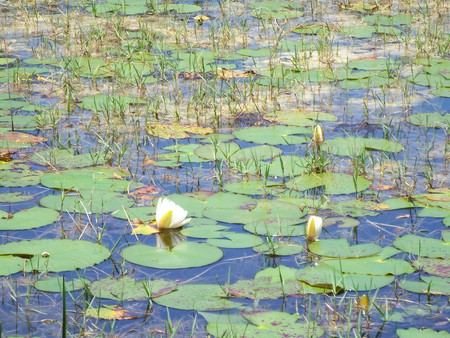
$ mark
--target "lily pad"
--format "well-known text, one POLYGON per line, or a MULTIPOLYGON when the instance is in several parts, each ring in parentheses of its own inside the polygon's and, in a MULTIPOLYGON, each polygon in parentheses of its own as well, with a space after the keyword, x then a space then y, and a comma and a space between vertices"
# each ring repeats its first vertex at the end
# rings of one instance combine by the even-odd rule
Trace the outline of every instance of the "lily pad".
POLYGON ((154 299, 154 302, 160 305, 172 308, 185 310, 208 311, 217 311, 238 308, 242 308, 242 304, 240 303, 229 300, 224 288, 220 285, 216 284, 195 284, 191 285, 187 284, 185 285, 180 285, 177 290, 173 292, 154 299))
POLYGON ((238 139, 261 144, 278 145, 286 145, 308 143, 310 140, 309 136, 307 137, 311 132, 310 128, 305 127, 301 127, 277 125, 263 127, 259 126, 249 127, 236 130, 233 133, 238 139))
POLYGON ((435 128, 448 128, 450 124, 450 114, 446 113, 447 114, 442 114, 439 112, 435 112, 431 113, 420 113, 408 116, 407 121, 411 123, 422 127, 435 128))
POLYGON ((98 298, 117 300, 122 301, 139 300, 143 300, 151 298, 155 298, 171 292, 177 289, 176 283, 160 279, 144 280, 139 282, 129 276, 125 276, 118 278, 106 278, 94 281, 89 285, 89 289, 92 295, 98 298))
POLYGON ((292 338, 319 337, 324 334, 324 329, 314 322, 302 322, 300 314, 290 314, 285 312, 269 311, 258 311, 254 312, 243 312, 239 315, 227 314, 200 313, 208 321, 207 328, 208 333, 216 337, 225 337, 270 338, 279 337, 292 338))
POLYGON ((394 280, 394 276, 376 276, 361 274, 350 274, 344 273, 325 264, 320 264, 314 267, 307 267, 303 269, 299 269, 297 273, 297 278, 301 281, 313 286, 328 288, 334 290, 334 292, 339 292, 340 290, 357 291, 365 291, 378 289, 391 284, 394 280))
POLYGON ((125 208, 131 207, 134 203, 133 201, 126 196, 115 192, 97 190, 93 191, 86 191, 82 194, 73 194, 69 195, 64 193, 62 194, 48 195, 40 199, 39 203, 43 206, 60 211, 75 213, 83 213, 87 214, 96 213, 100 214, 116 212, 125 208))
POLYGON ((3 254, 5 255, 0 255, 0 276, 6 276, 11 275, 24 270, 24 264, 25 260, 23 258, 12 255, 3 254))
POLYGON ((304 250, 304 249, 300 244, 296 243, 284 242, 278 241, 274 241, 271 243, 267 243, 260 245, 254 247, 253 250, 258 253, 264 254, 270 256, 287 256, 294 255, 298 254, 304 250))
POLYGON ((354 258, 371 256, 381 252, 382 249, 383 248, 373 243, 362 244, 356 245, 349 245, 346 239, 324 239, 326 240, 315 241, 309 245, 309 250, 313 253, 321 256, 343 258, 354 258))
POLYGON ((13 192, 9 193, 1 193, 0 196, 0 203, 13 203, 24 202, 32 200, 35 197, 32 195, 26 195, 22 193, 24 192, 13 192))
MULTIPOLYGON (((52 277, 46 277, 38 280, 33 286, 38 290, 46 292, 56 292, 61 293, 63 289, 62 286, 63 280, 63 276, 56 276, 52 277)), ((64 288, 66 292, 71 292, 82 289, 90 282, 87 279, 81 278, 77 279, 65 280, 65 286, 64 288)))
POLYGON ((146 130, 149 135, 165 139, 175 139, 186 138, 190 137, 190 134, 196 134, 205 135, 210 134, 214 131, 208 127, 201 127, 194 125, 185 125, 177 124, 169 123, 171 124, 156 123, 152 123, 147 126, 146 130))
POLYGON ((223 248, 247 248, 257 246, 263 244, 263 240, 257 236, 249 234, 228 232, 223 232, 221 238, 211 238, 207 240, 207 243, 211 245, 223 248))
POLYGON ((305 221, 294 218, 285 218, 281 217, 279 218, 272 218, 260 220, 248 223, 244 226, 244 230, 248 231, 248 232, 264 236, 275 237, 281 237, 302 236, 306 234, 305 226, 298 224, 305 221))
POLYGON ((55 222, 60 218, 60 214, 54 210, 37 206, 24 210, 8 215, 7 213, 0 210, 0 230, 26 230, 36 228, 50 224, 55 222), (7 215, 2 215, 4 213, 7 215))
POLYGON ((57 239, 41 239, 39 240, 27 240, 0 245, 0 255, 11 255, 17 257, 27 258, 23 266, 25 271, 29 272, 33 271, 46 272, 58 272, 82 269, 99 263, 106 259, 110 256, 110 251, 102 245, 81 240, 57 239))
POLYGON ((303 175, 295 178, 286 183, 286 188, 302 191, 320 187, 324 187, 325 193, 328 194, 351 194, 357 192, 366 190, 372 183, 362 176, 355 176, 343 173, 336 173, 326 172, 315 174, 303 175))
POLYGON ((450 247, 449 243, 433 238, 428 238, 410 234, 397 238, 393 243, 394 246, 403 251, 409 253, 422 257, 437 258, 442 258, 446 259, 450 258, 450 247))
POLYGON ((100 112, 107 112, 111 114, 126 111, 130 109, 130 107, 134 105, 145 104, 146 100, 141 99, 133 97, 123 96, 117 95, 97 94, 99 95, 88 96, 84 96, 79 104, 80 108, 93 111, 100 112))
POLYGON ((171 251, 164 249, 141 244, 137 244, 126 248, 121 252, 124 259, 134 264, 161 269, 174 269, 196 267, 208 265, 213 263, 221 259, 223 255, 222 251, 216 247, 203 243, 184 241, 174 247, 171 251))
POLYGON ((421 269, 429 274, 437 276, 446 278, 450 278, 450 259, 445 259, 429 258, 419 257, 421 258, 416 260, 412 263, 417 269, 421 269))
POLYGON ((446 338, 450 337, 450 333, 446 331, 435 331, 431 329, 423 328, 420 329, 416 328, 410 328, 408 329, 397 329, 396 332, 399 338, 446 338))
POLYGON ((402 280, 399 284, 400 287, 411 292, 423 294, 438 295, 445 295, 450 296, 450 283, 448 278, 444 278, 435 276, 421 276, 422 281, 416 281, 402 280))
POLYGON ((101 167, 91 167, 89 168, 68 170, 56 172, 47 173, 42 176, 40 182, 43 185, 50 188, 65 190, 80 191, 106 191, 127 192, 139 186, 139 184, 126 180, 125 178, 128 174, 120 169, 101 167))
POLYGON ((27 186, 36 185, 40 183, 41 176, 43 175, 43 172, 39 170, 31 170, 29 166, 21 164, 16 164, 11 164, 6 167, 0 166, 0 173, 2 177, 0 181, 0 186, 11 187, 23 187, 27 186))
POLYGON ((381 151, 397 153, 405 149, 403 147, 399 142, 382 139, 372 138, 350 137, 340 137, 336 138, 327 140, 323 143, 322 148, 325 151, 336 155, 345 156, 355 156, 359 155, 365 151, 381 151))
POLYGON ((36 152, 29 158, 31 162, 44 166, 49 166, 59 168, 75 168, 88 167, 96 165, 103 165, 112 158, 109 156, 105 156, 104 152, 91 152, 83 154, 75 155, 73 149, 50 149, 36 152))

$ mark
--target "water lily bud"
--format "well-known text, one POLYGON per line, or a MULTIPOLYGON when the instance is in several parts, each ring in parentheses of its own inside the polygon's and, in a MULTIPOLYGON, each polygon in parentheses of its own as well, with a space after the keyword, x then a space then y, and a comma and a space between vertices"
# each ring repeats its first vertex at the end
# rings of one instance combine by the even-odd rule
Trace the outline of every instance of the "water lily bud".
POLYGON ((363 310, 367 311, 369 306, 369 297, 366 295, 362 295, 358 300, 358 304, 363 310))
POLYGON ((188 223, 192 218, 186 218, 188 212, 178 205, 172 201, 166 198, 160 199, 158 201, 156 212, 156 224, 159 229, 170 229, 179 228, 188 223))
POLYGON ((323 144, 324 140, 324 133, 321 125, 319 124, 318 124, 313 128, 312 140, 315 147, 319 147, 323 144))
POLYGON ((306 237, 308 241, 314 241, 318 239, 320 234, 322 230, 322 225, 323 221, 321 217, 317 216, 310 216, 307 223, 306 228, 306 237))

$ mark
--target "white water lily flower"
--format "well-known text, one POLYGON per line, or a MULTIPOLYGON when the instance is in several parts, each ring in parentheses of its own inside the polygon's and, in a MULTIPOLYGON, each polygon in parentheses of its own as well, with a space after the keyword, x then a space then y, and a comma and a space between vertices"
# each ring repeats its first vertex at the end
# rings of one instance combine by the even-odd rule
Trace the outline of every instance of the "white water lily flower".
POLYGON ((166 198, 162 199, 160 198, 157 205, 156 212, 156 224, 158 229, 170 229, 179 228, 188 223, 192 219, 190 218, 186 219, 188 212, 178 205, 172 201, 166 198))
POLYGON ((318 216, 310 216, 307 223, 306 228, 306 235, 308 241, 314 241, 318 239, 320 234, 322 230, 322 226, 323 222, 322 218, 318 216))

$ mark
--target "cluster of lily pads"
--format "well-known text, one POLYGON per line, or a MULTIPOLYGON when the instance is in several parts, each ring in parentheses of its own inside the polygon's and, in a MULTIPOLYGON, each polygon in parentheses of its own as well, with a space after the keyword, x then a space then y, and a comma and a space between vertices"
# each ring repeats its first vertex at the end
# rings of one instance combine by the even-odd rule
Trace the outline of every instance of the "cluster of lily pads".
MULTIPOLYGON (((260 90, 297 91, 303 86, 330 85, 344 92, 418 86, 428 95, 449 98, 449 59, 410 57, 361 57, 342 62, 336 67, 305 67, 296 57, 317 53, 332 64, 332 59, 318 41, 334 34, 345 39, 404 39, 415 22, 412 13, 390 15, 370 14, 378 9, 369 4, 348 4, 342 10, 363 13, 360 25, 332 25, 321 23, 302 23, 289 29, 289 39, 283 39, 271 46, 238 46, 230 53, 214 48, 156 40, 142 48, 144 29, 123 29, 118 48, 103 56, 72 55, 17 58, 6 55, 0 59, 0 83, 8 86, 8 93, 0 93, 0 203, 9 206, 0 212, 0 229, 5 235, 14 232, 21 235, 0 245, 0 275, 8 278, 23 273, 36 276, 32 287, 43 292, 88 290, 91 297, 118 305, 137 300, 150 301, 168 308, 197 311, 207 322, 207 333, 216 336, 322 336, 327 329, 324 319, 305 320, 298 312, 260 311, 257 301, 323 295, 374 293, 390 284, 415 294, 450 296, 450 232, 438 229, 429 236, 401 229, 399 238, 376 244, 365 238, 360 245, 341 237, 334 229, 350 229, 354 232, 370 217, 397 210, 417 210, 418 217, 443 219, 443 225, 450 226, 450 189, 441 188, 397 198, 373 195, 380 187, 373 175, 356 166, 361 159, 379 154, 389 159, 401 154, 407 146, 389 134, 383 138, 356 134, 334 137, 334 131, 344 123, 344 114, 306 109, 266 109, 258 115, 257 125, 238 127, 227 133, 212 115, 213 103, 195 98, 181 117, 154 105, 159 92, 146 97, 114 91, 78 92, 62 84, 65 110, 61 113, 37 104, 10 90, 9 86, 27 83, 51 83, 70 74, 85 86, 118 86, 142 93, 152 86, 181 81, 183 89, 203 83, 223 106, 225 94, 214 88, 216 83, 227 84, 242 112, 220 111, 224 122, 239 120, 239 114, 248 112, 247 102, 238 102, 239 84, 249 84, 260 90), (136 193, 149 187, 147 177, 142 183, 111 163, 120 163, 117 153, 111 150, 132 128, 157 149, 149 164, 157 174, 196 169, 214 176, 219 184, 210 189, 163 196, 156 191, 151 203, 143 203, 136 193), (253 277, 215 284, 182 282, 159 278, 148 279, 130 274, 119 277, 93 278, 89 275, 65 279, 118 256, 126 266, 152 271, 198 268, 218 265, 230 249, 283 260, 278 266, 260 269, 253 277), (126 230, 127 243, 113 248, 104 243, 77 238, 32 238, 21 234, 55 227, 68 216, 76 215, 94 228, 91 216, 105 216, 106 224, 102 230, 108 234, 110 224, 118 224, 126 230), (92 148, 74 147, 72 143, 73 134, 90 142, 94 134, 97 139, 92 148), (44 188, 45 196, 39 198, 26 192, 44 188), (113 129, 111 145, 105 137, 113 129)), ((98 20, 139 15, 183 15, 183 21, 192 18, 197 32, 216 21, 200 13, 206 9, 194 4, 164 3, 142 0, 107 0, 99 4, 93 1, 82 9, 98 20)), ((302 18, 306 11, 305 5, 286 1, 264 1, 249 4, 249 17, 264 24, 302 18)), ((390 117, 355 114, 356 123, 404 123, 424 129, 447 130, 450 114, 437 111, 390 117)), ((110 320, 133 318, 113 307, 101 305, 84 309, 87 316, 110 320)), ((391 320, 403 322, 402 313, 393 311, 391 320)), ((397 330, 399 336, 410 336, 413 330, 397 330)), ((200 86, 199 97, 208 91, 200 86)))

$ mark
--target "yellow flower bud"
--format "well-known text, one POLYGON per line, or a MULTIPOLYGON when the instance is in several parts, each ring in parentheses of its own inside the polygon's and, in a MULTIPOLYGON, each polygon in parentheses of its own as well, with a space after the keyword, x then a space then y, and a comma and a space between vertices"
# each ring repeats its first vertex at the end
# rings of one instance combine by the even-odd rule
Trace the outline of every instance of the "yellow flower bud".
POLYGON ((306 237, 308 241, 314 241, 318 239, 320 234, 322 230, 322 225, 323 221, 321 217, 317 216, 310 216, 307 223, 306 228, 306 237))
POLYGON ((316 147, 320 147, 323 144, 324 140, 324 133, 321 125, 319 124, 318 124, 314 127, 313 131, 312 138, 313 145, 316 147))

